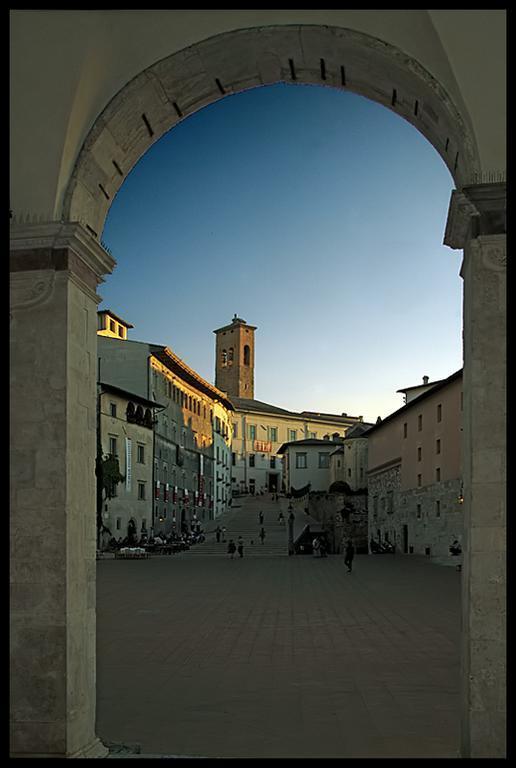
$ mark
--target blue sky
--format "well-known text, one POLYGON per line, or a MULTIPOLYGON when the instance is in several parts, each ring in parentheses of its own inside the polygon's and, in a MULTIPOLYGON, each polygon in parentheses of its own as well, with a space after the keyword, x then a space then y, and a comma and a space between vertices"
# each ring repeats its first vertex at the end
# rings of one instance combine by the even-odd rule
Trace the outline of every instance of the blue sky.
POLYGON ((437 152, 414 127, 384 107, 348 92, 316 86, 278 84, 227 97, 188 117, 157 142, 137 164, 124 183, 111 206, 102 238, 119 264, 100 289, 102 309, 109 308, 134 325, 129 338, 167 345, 210 382, 214 380, 214 329, 229 323, 235 313, 256 327, 255 398, 290 409, 361 415, 371 422, 403 405, 397 389, 420 383, 424 374, 432 380, 446 377, 462 366, 462 281, 459 275, 461 254, 442 245, 453 179, 437 152))

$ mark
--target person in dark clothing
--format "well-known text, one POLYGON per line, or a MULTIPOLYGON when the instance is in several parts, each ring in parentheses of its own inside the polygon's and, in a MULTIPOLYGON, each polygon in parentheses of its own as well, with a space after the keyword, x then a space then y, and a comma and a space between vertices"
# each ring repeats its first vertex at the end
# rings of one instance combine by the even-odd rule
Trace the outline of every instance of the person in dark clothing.
POLYGON ((261 540, 262 545, 264 544, 264 540, 266 535, 264 528, 262 527, 260 531, 259 536, 261 540))
POLYGON ((233 540, 231 539, 230 539, 227 550, 230 557, 230 559, 234 559, 234 555, 236 550, 236 546, 233 540))
POLYGON ((220 542, 221 532, 220 526, 217 526, 216 531, 216 540, 218 544, 220 542))
POLYGON ((347 544, 345 552, 345 558, 344 562, 348 569, 348 573, 352 573, 352 564, 355 552, 353 544, 351 538, 347 544))
POLYGON ((264 518, 263 511, 260 511, 259 516, 259 523, 262 527, 264 520, 264 518))
POLYGON ((240 558, 243 558, 243 551, 244 543, 242 537, 239 537, 237 545, 237 550, 240 558))

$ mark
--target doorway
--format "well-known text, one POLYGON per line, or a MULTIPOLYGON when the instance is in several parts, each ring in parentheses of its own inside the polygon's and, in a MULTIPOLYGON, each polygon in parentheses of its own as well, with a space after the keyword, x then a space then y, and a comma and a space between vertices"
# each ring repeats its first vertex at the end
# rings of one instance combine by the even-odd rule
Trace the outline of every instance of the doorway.
POLYGON ((402 533, 403 537, 403 550, 404 554, 408 554, 408 525, 404 524, 403 527, 402 533))

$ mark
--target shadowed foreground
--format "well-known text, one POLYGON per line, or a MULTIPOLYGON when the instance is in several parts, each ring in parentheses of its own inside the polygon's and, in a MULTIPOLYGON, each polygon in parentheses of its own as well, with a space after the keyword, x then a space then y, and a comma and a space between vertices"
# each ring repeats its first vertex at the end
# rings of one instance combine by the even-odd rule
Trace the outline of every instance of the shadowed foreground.
POLYGON ((460 574, 452 568, 435 566, 421 557, 357 556, 352 574, 348 576, 341 557, 318 559, 307 556, 230 560, 226 558, 174 555, 139 561, 98 561, 97 734, 106 741, 141 744, 142 753, 221 757, 459 757, 459 670, 460 574))

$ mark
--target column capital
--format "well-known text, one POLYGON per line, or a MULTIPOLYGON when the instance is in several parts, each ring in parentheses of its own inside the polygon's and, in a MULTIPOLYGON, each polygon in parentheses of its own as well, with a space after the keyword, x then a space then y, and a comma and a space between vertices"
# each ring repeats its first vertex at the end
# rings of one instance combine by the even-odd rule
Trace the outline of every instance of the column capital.
POLYGON ((474 239, 479 236, 504 235, 506 231, 506 182, 498 182, 463 186, 461 190, 452 190, 444 239, 444 244, 454 249, 463 249, 468 239, 474 239))
POLYGON ((58 222, 52 221, 36 223, 11 223, 10 231, 11 271, 23 271, 49 269, 59 270, 73 268, 73 262, 78 260, 94 274, 97 279, 97 283, 102 282, 102 276, 111 273, 116 265, 116 260, 87 231, 79 222, 58 222), (72 260, 63 258, 63 252, 73 253, 76 259, 72 260))

